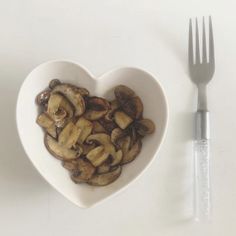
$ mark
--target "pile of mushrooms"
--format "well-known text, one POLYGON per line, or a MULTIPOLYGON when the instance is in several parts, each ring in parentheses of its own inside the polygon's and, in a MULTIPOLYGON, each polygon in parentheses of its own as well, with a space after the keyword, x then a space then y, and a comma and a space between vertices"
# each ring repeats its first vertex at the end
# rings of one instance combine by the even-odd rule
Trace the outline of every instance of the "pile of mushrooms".
POLYGON ((136 95, 134 91, 124 85, 120 85, 114 88, 115 100, 109 101, 100 97, 90 96, 89 91, 84 88, 77 87, 71 84, 61 83, 58 79, 54 79, 49 83, 49 88, 41 92, 36 98, 36 102, 40 106, 41 110, 40 114, 37 118, 37 124, 45 130, 45 145, 50 153, 55 157, 62 161, 62 166, 68 170, 72 180, 76 183, 86 183, 96 186, 103 186, 111 183, 117 179, 120 175, 122 170, 122 165, 126 164, 132 161, 137 157, 141 150, 142 144, 141 139, 145 136, 154 132, 155 126, 151 120, 143 118, 143 104, 140 98, 136 95))

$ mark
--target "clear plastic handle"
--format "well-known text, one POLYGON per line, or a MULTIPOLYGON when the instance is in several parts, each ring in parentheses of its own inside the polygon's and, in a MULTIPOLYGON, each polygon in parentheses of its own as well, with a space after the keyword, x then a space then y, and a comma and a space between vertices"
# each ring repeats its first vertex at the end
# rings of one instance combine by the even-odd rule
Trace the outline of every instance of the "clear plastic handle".
POLYGON ((203 140, 196 140, 194 143, 194 176, 194 183, 194 203, 195 219, 201 221, 207 221, 210 219, 211 211, 211 206, 210 185, 210 171, 209 144, 209 140, 205 139, 203 140))

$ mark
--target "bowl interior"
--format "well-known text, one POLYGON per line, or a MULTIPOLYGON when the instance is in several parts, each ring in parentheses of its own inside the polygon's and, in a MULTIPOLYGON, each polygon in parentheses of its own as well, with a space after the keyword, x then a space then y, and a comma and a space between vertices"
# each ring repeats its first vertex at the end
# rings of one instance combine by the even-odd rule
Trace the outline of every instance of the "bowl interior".
POLYGON ((141 174, 151 162, 154 158, 162 141, 166 129, 167 121, 167 103, 162 89, 157 81, 149 74, 141 70, 134 68, 121 68, 107 73, 97 78, 93 76, 82 67, 74 63, 63 61, 55 61, 42 64, 31 72, 24 82, 20 90, 17 103, 17 125, 20 138, 24 148, 28 156, 34 165, 41 174, 51 185, 72 202, 81 207, 88 207, 92 206, 123 189, 141 174), (156 130, 154 134, 144 138, 142 151, 135 161, 123 167, 122 173, 119 179, 108 186, 102 187, 94 187, 83 184, 77 185, 72 182, 67 171, 61 166, 61 162, 51 156, 48 152, 44 145, 44 131, 35 123, 38 112, 38 108, 34 101, 37 94, 48 86, 49 81, 54 78, 57 78, 64 82, 71 83, 88 89, 92 95, 105 97, 109 99, 114 98, 112 90, 116 85, 123 84, 132 88, 142 100, 144 105, 144 117, 152 119, 156 125, 156 130))

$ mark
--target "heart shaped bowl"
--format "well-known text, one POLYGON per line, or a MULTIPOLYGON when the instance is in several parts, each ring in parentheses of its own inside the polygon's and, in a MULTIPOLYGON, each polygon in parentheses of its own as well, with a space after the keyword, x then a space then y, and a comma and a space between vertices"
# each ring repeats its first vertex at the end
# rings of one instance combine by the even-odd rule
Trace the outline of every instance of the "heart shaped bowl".
POLYGON ((154 77, 145 71, 135 68, 119 68, 106 73, 98 77, 94 76, 83 67, 75 63, 67 61, 51 61, 42 64, 35 68, 28 76, 23 83, 19 92, 16 111, 16 119, 18 131, 21 142, 28 157, 39 172, 53 187, 65 197, 78 206, 82 208, 87 208, 95 205, 115 195, 137 179, 147 168, 152 162, 156 156, 164 137, 166 131, 168 116, 168 111, 166 98, 163 89, 154 77), (91 95, 104 97, 108 99, 114 98, 113 89, 116 85, 123 84, 128 86, 133 89, 142 100, 144 105, 144 116, 153 120, 156 126, 156 130, 152 135, 148 136, 143 139, 143 146, 140 154, 134 161, 124 166, 121 176, 114 182, 108 186, 100 187, 96 187, 83 184, 75 184, 70 178, 67 170, 61 166, 61 162, 51 156, 45 147, 44 142, 44 132, 36 123, 36 118, 38 114, 38 108, 35 102, 36 95, 47 87, 49 83, 53 78, 57 78, 64 82, 71 83, 78 86, 87 88, 91 95))

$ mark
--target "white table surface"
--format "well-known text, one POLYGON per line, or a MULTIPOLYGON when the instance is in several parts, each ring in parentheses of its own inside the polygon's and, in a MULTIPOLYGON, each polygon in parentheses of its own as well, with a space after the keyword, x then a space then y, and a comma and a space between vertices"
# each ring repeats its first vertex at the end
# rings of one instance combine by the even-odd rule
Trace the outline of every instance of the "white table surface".
POLYGON ((0 236, 7 236, 65 236, 119 235, 180 236, 186 235, 191 236, 236 236, 235 218, 236 214, 236 143, 235 139, 236 127, 236 74, 235 70, 236 60, 236 26, 235 1, 231 0, 103 0, 20 0, 0 0, 0 86, 1 94, 0 105, 1 109, 0 152, 0 236), (15 118, 15 105, 18 91, 26 75, 37 65, 50 59, 68 59, 76 61, 84 65, 97 75, 117 66, 124 65, 140 67, 154 74, 164 87, 169 101, 170 117, 167 136, 155 162, 141 178, 118 196, 92 209, 83 210, 75 206, 54 190, 36 171, 24 153, 16 133, 15 118), (196 101, 196 92, 187 75, 187 40, 188 20, 189 16, 201 16, 209 14, 213 15, 217 63, 215 77, 209 87, 209 104, 212 116, 212 158, 213 214, 212 221, 207 224, 198 224, 191 221, 192 207, 192 151, 191 147, 193 113, 196 101))

